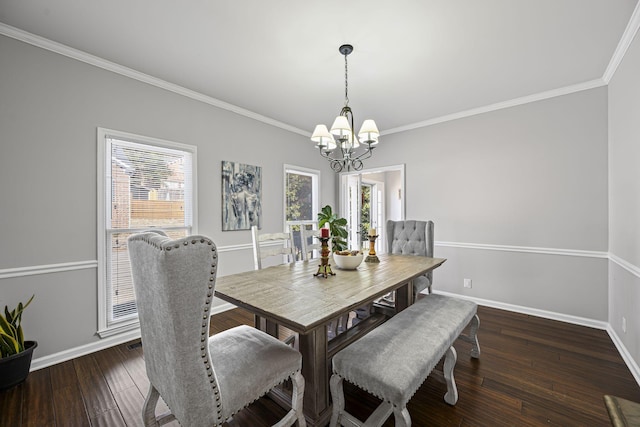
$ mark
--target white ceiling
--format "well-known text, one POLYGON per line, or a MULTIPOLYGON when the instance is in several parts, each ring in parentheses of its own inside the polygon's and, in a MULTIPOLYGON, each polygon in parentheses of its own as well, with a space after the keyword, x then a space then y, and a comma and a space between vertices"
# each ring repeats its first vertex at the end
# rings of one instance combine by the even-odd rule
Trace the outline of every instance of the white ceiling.
POLYGON ((344 103, 344 57, 337 51, 340 44, 351 43, 355 50, 349 57, 349 96, 357 128, 365 118, 374 118, 383 132, 467 110, 603 78, 638 0, 352 0, 348 1, 220 0, 119 0, 99 1, 77 0, 0 0, 0 22, 304 130, 311 131, 316 123, 330 124, 344 103))

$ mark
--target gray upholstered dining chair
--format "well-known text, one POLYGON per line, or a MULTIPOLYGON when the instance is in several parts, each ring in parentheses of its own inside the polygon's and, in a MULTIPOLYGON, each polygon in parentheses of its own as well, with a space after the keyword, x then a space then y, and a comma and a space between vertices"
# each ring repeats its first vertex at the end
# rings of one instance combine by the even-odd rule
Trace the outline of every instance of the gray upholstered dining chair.
POLYGON ((243 325, 209 336, 210 312, 215 287, 218 262, 217 249, 212 240, 204 236, 191 236, 173 240, 154 231, 131 236, 127 241, 140 323, 145 363, 150 386, 143 408, 143 421, 146 426, 157 426, 175 418, 182 426, 219 426, 239 411, 284 381, 290 379, 293 385, 291 409, 277 426, 306 425, 302 409, 304 382, 301 372, 302 359, 300 353, 273 337, 257 329, 243 325), (172 412, 157 418, 155 412, 157 402, 161 396, 172 412))
POLYGON ((280 255, 286 257, 288 263, 295 262, 294 248, 291 233, 286 232, 276 233, 259 233, 258 227, 254 225, 251 229, 253 247, 254 263, 254 269, 258 270, 262 269, 262 261, 267 258, 280 255))
MULTIPOLYGON (((387 252, 391 254, 396 254, 422 256, 433 257, 434 251, 434 225, 433 221, 426 221, 410 220, 398 221, 388 220, 386 224, 387 252)), ((433 281, 433 272, 430 272, 413 280, 413 294, 415 299, 420 292, 427 289, 430 294, 433 281)))

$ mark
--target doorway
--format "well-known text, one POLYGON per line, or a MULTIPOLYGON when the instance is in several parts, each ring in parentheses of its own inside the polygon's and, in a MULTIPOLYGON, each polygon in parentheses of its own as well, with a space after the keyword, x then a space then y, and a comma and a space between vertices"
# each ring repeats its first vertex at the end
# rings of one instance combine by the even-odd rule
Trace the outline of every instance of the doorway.
POLYGON ((377 235, 375 250, 379 253, 386 253, 386 246, 385 225, 387 220, 403 220, 405 215, 404 182, 404 165, 368 169, 356 172, 347 172, 340 174, 340 214, 347 219, 348 243, 350 248, 368 250, 369 246, 368 239, 369 230, 374 228, 377 235))

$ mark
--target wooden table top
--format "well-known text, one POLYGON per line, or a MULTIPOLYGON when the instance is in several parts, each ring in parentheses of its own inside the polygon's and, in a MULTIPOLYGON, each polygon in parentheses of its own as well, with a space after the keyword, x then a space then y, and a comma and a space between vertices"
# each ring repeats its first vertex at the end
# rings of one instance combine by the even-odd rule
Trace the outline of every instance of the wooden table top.
POLYGON ((304 334, 345 312, 355 309, 367 302, 384 295, 413 279, 441 265, 446 259, 415 256, 391 255, 379 255, 380 263, 363 263, 355 270, 339 270, 330 259, 335 276, 325 278, 312 276, 317 272, 319 260, 304 261, 235 274, 218 278, 215 287, 215 296, 285 326, 294 331, 304 334))

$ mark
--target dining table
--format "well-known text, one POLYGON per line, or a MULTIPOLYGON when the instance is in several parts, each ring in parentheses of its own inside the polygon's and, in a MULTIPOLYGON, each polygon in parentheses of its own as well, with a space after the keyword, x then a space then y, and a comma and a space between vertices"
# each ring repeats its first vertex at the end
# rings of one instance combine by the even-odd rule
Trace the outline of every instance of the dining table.
MULTIPOLYGON (((378 262, 363 262, 354 270, 343 270, 332 267, 334 275, 316 276, 320 260, 300 261, 219 277, 215 286, 215 296, 253 313, 255 317, 255 326, 278 337, 278 327, 283 326, 298 334, 297 345, 302 355, 302 373, 305 379, 304 411, 307 424, 311 427, 327 425, 331 416, 331 403, 329 383, 333 355, 414 302, 412 280, 442 265, 447 259, 405 255, 378 254, 378 262), (330 334, 330 325, 340 318, 362 307, 373 307, 368 316, 364 317, 339 334, 330 334), (394 307, 381 306, 377 310, 374 302, 395 291, 394 307)), ((285 405, 289 399, 284 390, 269 395, 280 404, 285 405)))

